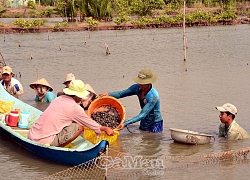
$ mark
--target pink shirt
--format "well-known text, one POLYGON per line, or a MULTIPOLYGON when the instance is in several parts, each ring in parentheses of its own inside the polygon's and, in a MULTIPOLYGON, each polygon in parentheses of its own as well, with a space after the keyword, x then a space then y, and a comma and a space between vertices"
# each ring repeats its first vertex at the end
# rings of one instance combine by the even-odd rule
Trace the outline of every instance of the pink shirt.
POLYGON ((82 107, 74 101, 74 99, 68 96, 64 95, 63 95, 56 98, 52 101, 48 107, 41 115, 34 125, 31 128, 28 134, 28 138, 41 144, 45 144, 49 143, 50 144, 52 143, 55 137, 55 135, 59 133, 65 127, 70 125, 73 121, 82 125, 86 126, 95 131, 95 133, 99 136, 101 132, 100 129, 101 125, 87 116, 87 115, 82 107))

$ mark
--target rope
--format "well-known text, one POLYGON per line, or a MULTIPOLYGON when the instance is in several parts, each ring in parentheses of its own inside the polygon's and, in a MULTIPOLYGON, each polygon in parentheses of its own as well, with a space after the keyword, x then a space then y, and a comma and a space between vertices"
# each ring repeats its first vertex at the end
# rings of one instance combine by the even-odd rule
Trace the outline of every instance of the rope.
POLYGON ((217 40, 214 35, 213 31, 210 30, 212 29, 209 29, 212 34, 213 37, 222 55, 227 64, 229 69, 230 69, 230 66, 227 60, 226 59, 225 55, 222 50, 217 40))

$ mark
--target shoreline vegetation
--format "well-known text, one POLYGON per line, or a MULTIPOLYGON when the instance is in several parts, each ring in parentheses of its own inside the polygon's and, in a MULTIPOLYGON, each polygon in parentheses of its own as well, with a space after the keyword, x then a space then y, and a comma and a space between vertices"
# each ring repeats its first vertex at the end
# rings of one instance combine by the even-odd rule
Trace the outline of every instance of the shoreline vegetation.
MULTIPOLYGON (((0 34, 27 33, 63 32, 86 31, 113 30, 143 29, 162 28, 183 27, 184 15, 183 6, 178 6, 178 8, 170 9, 165 6, 163 9, 152 10, 145 15, 139 14, 129 16, 127 13, 119 13, 119 11, 111 17, 107 18, 94 17, 82 15, 79 12, 70 17, 66 15, 56 13, 56 7, 46 6, 42 6, 31 3, 26 6, 24 6, 13 8, 5 8, 0 5, 0 34), (49 18, 62 18, 64 22, 57 22, 46 24, 49 18), (7 24, 1 23, 1 18, 14 18, 13 22, 7 24)), ((250 24, 250 6, 247 2, 246 4, 228 8, 226 9, 219 6, 211 7, 207 7, 203 5, 199 5, 196 7, 185 7, 185 27, 202 26, 214 26, 227 25, 246 24, 250 24)))

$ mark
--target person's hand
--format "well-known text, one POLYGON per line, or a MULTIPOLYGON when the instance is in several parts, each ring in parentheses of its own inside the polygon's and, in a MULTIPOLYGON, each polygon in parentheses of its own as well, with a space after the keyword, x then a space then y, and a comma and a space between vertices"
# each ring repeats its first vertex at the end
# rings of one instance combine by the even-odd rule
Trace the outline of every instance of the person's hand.
POLYGON ((123 123, 119 125, 117 125, 119 126, 115 129, 119 131, 121 130, 125 128, 123 127, 125 127, 123 123))
POLYGON ((114 134, 114 130, 106 126, 101 126, 101 128, 100 128, 103 132, 104 130, 106 134, 110 136, 113 136, 114 134))
POLYGON ((105 93, 102 93, 98 95, 99 97, 108 96, 109 95, 108 92, 103 92, 105 93))

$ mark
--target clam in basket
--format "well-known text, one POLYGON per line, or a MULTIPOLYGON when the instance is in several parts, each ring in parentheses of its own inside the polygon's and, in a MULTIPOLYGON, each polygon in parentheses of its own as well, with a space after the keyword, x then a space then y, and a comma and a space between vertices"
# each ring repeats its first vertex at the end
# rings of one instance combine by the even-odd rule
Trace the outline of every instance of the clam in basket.
POLYGON ((175 142, 182 143, 198 145, 211 143, 210 142, 212 137, 214 138, 214 136, 213 135, 201 133, 187 130, 172 128, 170 128, 171 133, 171 137, 174 141, 175 142))
MULTIPOLYGON (((105 96, 96 99, 91 103, 88 109, 87 113, 89 117, 96 121, 100 124, 104 126, 107 126, 113 129, 115 129, 119 125, 124 122, 125 118, 125 109, 121 102, 117 99, 113 97, 109 96, 105 96)), ((84 138, 94 144, 102 140, 106 140, 111 144, 116 141, 120 133, 116 130, 114 130, 114 134, 113 136, 109 136, 104 132, 102 132, 100 137, 98 139, 94 131, 86 127, 84 127, 84 138)))

